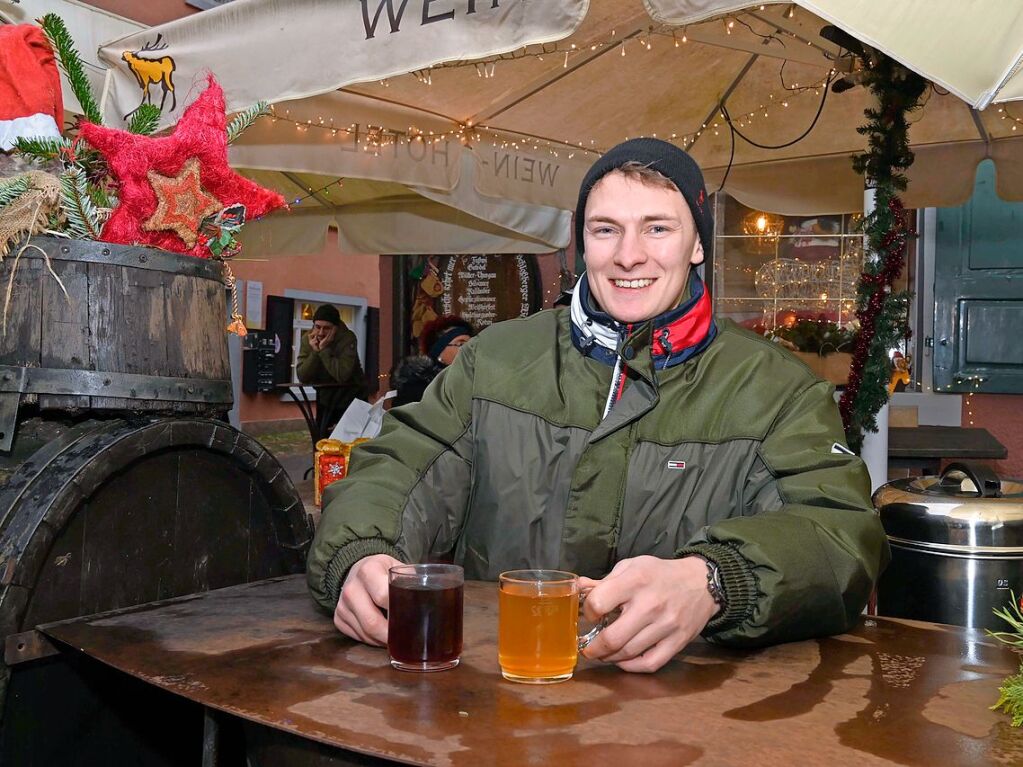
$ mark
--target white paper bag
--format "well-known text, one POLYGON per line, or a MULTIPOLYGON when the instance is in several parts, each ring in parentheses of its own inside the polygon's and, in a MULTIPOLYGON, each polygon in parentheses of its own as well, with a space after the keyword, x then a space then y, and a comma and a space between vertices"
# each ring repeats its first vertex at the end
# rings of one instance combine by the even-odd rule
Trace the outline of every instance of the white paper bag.
POLYGON ((360 438, 372 438, 378 435, 381 429, 384 412, 384 402, 396 396, 397 392, 393 390, 388 392, 371 405, 360 399, 353 400, 346 410, 330 435, 331 439, 346 442, 352 442, 360 438))

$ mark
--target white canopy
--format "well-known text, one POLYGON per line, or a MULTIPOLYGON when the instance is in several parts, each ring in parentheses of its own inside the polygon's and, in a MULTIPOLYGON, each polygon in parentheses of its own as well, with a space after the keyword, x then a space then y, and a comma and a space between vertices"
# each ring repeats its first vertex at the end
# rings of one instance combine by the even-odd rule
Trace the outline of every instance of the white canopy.
MULTIPOLYGON (((1023 4, 1014 0, 899 0, 884 2, 873 0, 794 0, 797 5, 834 24, 870 46, 883 52, 961 98, 976 109, 985 109, 989 104, 1023 100, 1023 4)), ((662 23, 679 25, 692 24, 730 11, 759 7, 763 3, 733 2, 726 0, 645 0, 652 17, 662 23)), ((768 0, 773 3, 786 0, 768 0)))
MULTIPOLYGON (((353 139, 347 147, 323 140, 314 130, 301 133, 287 118, 278 126, 264 119, 246 135, 246 145, 233 151, 232 162, 245 174, 285 195, 293 203, 291 212, 249 224, 243 233, 249 255, 321 252, 329 226, 339 228, 339 245, 347 252, 382 253, 546 253, 568 245, 570 213, 556 208, 484 197, 474 192, 475 166, 459 140, 407 147, 402 153, 366 152, 353 139)), ((246 17, 259 18, 262 31, 275 44, 279 32, 268 19, 280 18, 295 33, 295 23, 310 19, 305 46, 283 66, 261 67, 251 59, 253 35, 231 35, 227 41, 240 47, 227 51, 222 26, 207 33, 188 31, 188 42, 202 52, 206 43, 213 44, 223 56, 234 57, 246 77, 231 81, 232 68, 208 62, 203 53, 197 54, 204 63, 186 79, 178 68, 170 79, 176 93, 164 102, 166 123, 173 123, 192 100, 202 72, 212 68, 226 82, 232 105, 247 105, 270 91, 294 95, 327 92, 299 102, 298 114, 350 114, 357 109, 364 125, 408 124, 411 119, 423 123, 418 113, 333 90, 338 71, 323 67, 323 49, 339 46, 338 29, 315 24, 325 4, 310 1, 260 2, 246 9, 246 17), (314 80, 300 80, 295 71, 314 72, 314 80)), ((97 94, 102 92, 107 65, 116 64, 131 78, 127 85, 116 77, 104 100, 107 123, 117 124, 123 117, 117 94, 137 106, 142 92, 120 51, 101 60, 100 42, 114 38, 143 48, 161 35, 171 39, 173 32, 149 31, 145 26, 74 0, 25 0, 0 14, 7 23, 30 23, 51 11, 61 16, 70 30, 97 94)), ((384 36, 377 47, 363 56, 362 67, 376 68, 379 60, 403 60, 394 49, 415 49, 419 44, 414 31, 399 38, 384 36)), ((471 26, 442 41, 442 50, 428 55, 448 57, 479 31, 471 26)), ((340 6, 342 24, 364 26, 358 2, 340 6)), ((564 34, 565 29, 549 31, 534 26, 520 42, 541 41, 564 34)), ((384 7, 377 18, 369 17, 364 22, 381 31, 393 26, 384 7)), ((67 110, 82 113, 65 79, 63 94, 67 110)), ((150 52, 138 54, 156 61, 166 52, 154 43, 150 52)), ((162 84, 149 82, 155 103, 161 103, 162 84)), ((208 14, 184 18, 167 26, 189 25, 191 19, 209 20, 208 14)), ((350 55, 338 60, 346 70, 359 66, 350 55)), ((511 13, 519 26, 530 23, 529 14, 511 13)), ((448 121, 436 120, 438 132, 449 128, 448 121)), ((351 53, 351 40, 343 46, 351 53)))
MULTIPOLYGON (((789 214, 859 211, 863 181, 851 168, 849 157, 865 148, 857 129, 872 98, 860 85, 839 93, 822 87, 833 68, 842 76, 856 66, 853 56, 819 33, 832 22, 936 82, 910 131, 916 155, 905 200, 909 206, 956 205, 970 197, 976 163, 989 156, 999 165, 997 192, 1006 199, 1023 199, 1023 117, 1008 104, 978 112, 956 94, 978 104, 1020 97, 1016 77, 1023 10, 1021 0, 901 0, 882 4, 865 0, 821 0, 778 5, 715 0, 504 0, 321 2, 313 0, 236 0, 226 5, 103 45, 101 57, 116 68, 109 108, 123 115, 144 97, 124 54, 173 58, 178 115, 207 68, 218 76, 234 109, 261 98, 276 102, 275 120, 258 123, 233 149, 232 161, 261 176, 293 199, 305 197, 295 211, 319 208, 317 222, 338 221, 367 250, 381 250, 383 237, 404 253, 424 242, 466 243, 450 236, 449 224, 463 227, 478 242, 501 232, 488 250, 563 247, 568 237, 567 211, 574 209, 579 180, 599 152, 630 136, 655 135, 685 145, 704 168, 710 189, 724 189, 749 206, 789 214), (400 232, 379 232, 384 211, 407 205, 400 232), (767 150, 733 136, 722 116, 724 105, 738 130, 767 150), (310 28, 335 32, 310 37, 310 28), (416 230, 436 223, 432 234, 416 230)), ((313 213, 299 212, 279 220, 307 220, 312 231, 313 213)), ((150 83, 150 97, 159 104, 163 86, 150 83)))

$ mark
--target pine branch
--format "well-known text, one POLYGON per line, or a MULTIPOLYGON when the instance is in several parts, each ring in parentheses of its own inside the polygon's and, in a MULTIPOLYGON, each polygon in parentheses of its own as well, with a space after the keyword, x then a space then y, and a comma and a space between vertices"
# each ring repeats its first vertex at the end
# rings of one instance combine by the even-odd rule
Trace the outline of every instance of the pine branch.
POLYGON ((62 188, 61 201, 68 223, 67 231, 74 239, 99 239, 101 226, 99 214, 89 194, 85 173, 79 167, 71 167, 60 178, 62 188))
POLYGON ((80 57, 75 47, 74 42, 63 21, 57 14, 49 13, 40 20, 40 24, 56 54, 60 67, 66 75, 74 94, 82 108, 87 119, 95 124, 102 124, 102 117, 87 77, 80 57))
MULTIPOLYGON (((1008 645, 1018 652, 1023 650, 1023 602, 1016 597, 1014 592, 1010 591, 1010 606, 993 609, 994 614, 1008 623, 1012 630, 996 632, 986 630, 988 635, 1008 645)), ((1007 677, 999 688, 1000 698, 990 709, 1001 710, 1012 717, 1012 727, 1023 727, 1023 664, 1022 662, 1018 674, 1007 677)))
POLYGON ((30 185, 28 177, 21 176, 10 179, 0 179, 0 207, 7 206, 16 200, 29 189, 30 185))
POLYGON ((36 137, 26 137, 20 136, 15 139, 14 148, 20 152, 38 160, 62 159, 63 153, 72 148, 72 142, 66 138, 36 137))
POLYGON ((135 134, 150 135, 156 130, 161 114, 161 108, 152 104, 142 103, 135 111, 128 127, 128 131, 135 134))
POLYGON ((1011 723, 1013 727, 1023 727, 1023 664, 1021 664, 1020 673, 1007 677, 999 688, 1000 698, 990 709, 994 710, 1001 710, 1012 717, 1011 723))
POLYGON ((107 190, 100 186, 95 184, 88 184, 89 197, 97 208, 113 208, 116 204, 116 200, 109 194, 107 190))
POLYGON ((227 129, 227 139, 228 143, 232 143, 260 117, 269 114, 270 111, 268 102, 262 101, 247 109, 240 113, 232 120, 227 129))

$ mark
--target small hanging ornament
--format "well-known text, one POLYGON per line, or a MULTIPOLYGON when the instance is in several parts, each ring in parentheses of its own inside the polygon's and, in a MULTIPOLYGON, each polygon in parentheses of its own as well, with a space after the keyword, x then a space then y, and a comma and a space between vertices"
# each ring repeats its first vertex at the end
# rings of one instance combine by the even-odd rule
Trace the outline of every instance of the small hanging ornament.
POLYGON ((242 337, 247 336, 247 329, 240 311, 237 286, 237 281, 228 263, 225 260, 224 265, 226 274, 225 278, 225 282, 231 293, 232 315, 232 320, 227 326, 227 331, 242 337))

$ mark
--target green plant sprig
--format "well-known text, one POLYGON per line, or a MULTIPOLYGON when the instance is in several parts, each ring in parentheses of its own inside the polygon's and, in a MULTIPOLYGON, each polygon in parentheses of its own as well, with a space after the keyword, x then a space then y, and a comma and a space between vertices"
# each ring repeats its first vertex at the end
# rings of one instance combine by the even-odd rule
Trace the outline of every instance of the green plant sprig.
POLYGON ((79 102, 87 119, 95 124, 102 124, 102 117, 79 54, 76 49, 72 38, 60 16, 49 12, 39 22, 56 54, 59 66, 64 72, 71 86, 72 91, 79 102))
POLYGON ((1010 646, 1019 651, 1023 651, 1023 608, 1014 593, 1010 591, 1011 602, 1010 606, 993 609, 994 614, 1008 623, 1012 630, 996 632, 986 630, 988 635, 1010 646))
POLYGON ((11 179, 0 179, 0 207, 7 206, 15 201, 29 189, 30 185, 28 178, 24 176, 18 176, 11 179))
POLYGON ((227 140, 229 144, 234 142, 239 136, 259 118, 270 113, 269 102, 262 101, 240 113, 231 121, 227 128, 227 140))
POLYGON ((161 115, 161 110, 159 106, 147 103, 142 103, 134 112, 131 120, 128 126, 128 131, 135 134, 150 135, 156 131, 161 115))

